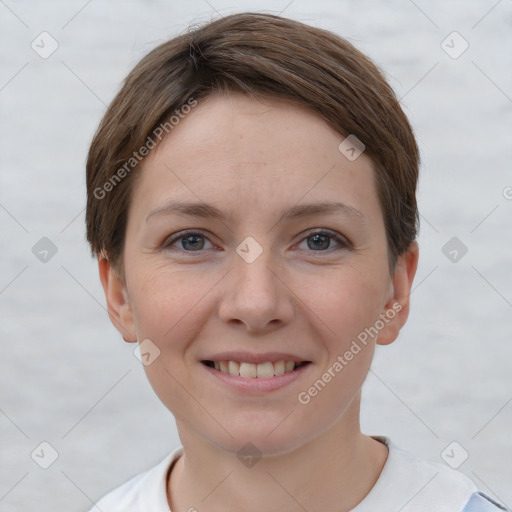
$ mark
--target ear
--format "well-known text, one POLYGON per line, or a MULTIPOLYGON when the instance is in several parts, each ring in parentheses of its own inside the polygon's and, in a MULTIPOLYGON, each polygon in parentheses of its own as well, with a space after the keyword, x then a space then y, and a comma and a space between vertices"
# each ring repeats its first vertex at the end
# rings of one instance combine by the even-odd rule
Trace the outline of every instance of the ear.
POLYGON ((392 291, 391 296, 387 302, 383 313, 380 317, 385 325, 379 333, 376 344, 385 345, 392 343, 398 336, 400 330, 406 322, 409 312, 411 288, 416 271, 419 257, 419 248, 417 242, 413 241, 405 253, 398 258, 391 284, 392 291))
POLYGON ((111 321, 121 334, 125 342, 136 342, 137 338, 136 333, 131 306, 128 300, 128 296, 124 281, 118 275, 105 256, 98 256, 98 263, 100 279, 103 287, 107 303, 108 313, 111 321))

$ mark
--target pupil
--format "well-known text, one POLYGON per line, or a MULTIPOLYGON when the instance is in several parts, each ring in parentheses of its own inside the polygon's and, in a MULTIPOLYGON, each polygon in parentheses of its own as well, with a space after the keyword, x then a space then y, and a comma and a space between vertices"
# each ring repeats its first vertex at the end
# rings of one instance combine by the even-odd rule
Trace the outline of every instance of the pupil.
MULTIPOLYGON (((193 249, 194 247, 197 249, 197 240, 201 237, 199 237, 191 235, 183 239, 183 243, 182 244, 184 248, 184 249, 191 248, 193 249), (188 244, 191 239, 195 239, 196 241, 196 242, 192 242, 192 246, 190 247, 185 246, 188 244)), ((202 247, 203 246, 199 247, 202 248, 202 247)), ((203 243, 204 245, 204 240, 203 243)))
POLYGON ((321 246, 322 244, 322 240, 320 239, 323 239, 324 245, 325 247, 323 247, 324 248, 328 248, 329 244, 329 237, 325 235, 317 234, 309 238, 315 240, 314 245, 315 248, 322 248, 321 246), (320 241, 320 245, 316 243, 316 242, 320 241), (327 244, 326 247, 325 244, 325 243, 327 240, 327 244))
MULTIPOLYGON (((308 243, 309 248, 323 249, 327 249, 329 245, 329 241, 330 237, 326 235, 317 234, 312 236, 307 240, 314 240, 312 244, 308 243)), ((182 245, 184 249, 201 249, 204 244, 204 240, 201 241, 202 237, 198 237, 193 235, 190 235, 182 239, 182 245)))

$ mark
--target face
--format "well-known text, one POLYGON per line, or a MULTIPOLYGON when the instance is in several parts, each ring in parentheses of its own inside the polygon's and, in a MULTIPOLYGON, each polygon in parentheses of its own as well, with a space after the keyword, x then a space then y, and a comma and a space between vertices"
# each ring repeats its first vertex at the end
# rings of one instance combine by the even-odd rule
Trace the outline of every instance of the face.
POLYGON ((127 341, 145 341, 150 363, 144 367, 154 391, 176 418, 180 435, 188 431, 228 451, 237 451, 250 440, 265 454, 286 453, 319 437, 328 430, 357 422, 358 409, 353 406, 370 366, 376 342, 384 344, 394 341, 407 316, 407 298, 415 268, 415 257, 399 259, 396 275, 389 274, 385 227, 370 160, 364 153, 352 162, 337 149, 344 138, 312 112, 279 99, 256 100, 240 94, 211 95, 198 104, 145 160, 134 188, 127 226, 124 254, 125 281, 118 281, 105 260, 99 264, 112 319, 127 341), (401 311, 393 305, 398 299, 401 311))

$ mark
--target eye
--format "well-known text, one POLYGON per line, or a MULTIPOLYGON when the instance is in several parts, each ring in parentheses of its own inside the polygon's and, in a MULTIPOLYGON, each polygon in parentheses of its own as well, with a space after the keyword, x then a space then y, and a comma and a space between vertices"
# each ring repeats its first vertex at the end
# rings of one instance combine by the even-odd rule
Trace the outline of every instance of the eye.
POLYGON ((172 250, 174 249, 181 250, 185 252, 200 252, 204 248, 205 244, 204 240, 208 240, 205 236, 198 232, 189 231, 187 232, 181 232, 171 236, 165 240, 163 244, 163 248, 172 250), (177 241, 181 241, 181 247, 173 248, 172 247, 177 241))
MULTIPOLYGON (((211 244, 207 237, 201 233, 196 231, 183 231, 170 236, 162 243, 162 248, 168 250, 174 250, 186 252, 201 252, 205 247, 205 241, 211 244), (178 247, 172 247, 178 242, 178 247)), ((315 231, 309 233, 303 240, 307 243, 307 247, 315 252, 326 252, 332 249, 331 244, 332 240, 336 241, 340 248, 350 248, 350 242, 343 236, 331 230, 324 229, 315 231)))
POLYGON ((339 234, 335 232, 328 230, 325 229, 313 232, 310 232, 307 237, 303 239, 307 244, 307 247, 315 252, 325 252, 330 249, 331 241, 335 240, 341 248, 349 248, 350 244, 346 238, 339 234))

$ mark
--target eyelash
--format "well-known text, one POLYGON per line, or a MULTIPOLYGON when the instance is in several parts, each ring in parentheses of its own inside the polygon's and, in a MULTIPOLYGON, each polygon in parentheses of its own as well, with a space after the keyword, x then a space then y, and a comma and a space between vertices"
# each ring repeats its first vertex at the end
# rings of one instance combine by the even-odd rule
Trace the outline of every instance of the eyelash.
MULTIPOLYGON (((191 230, 186 230, 167 237, 162 244, 162 249, 172 251, 178 251, 183 253, 194 254, 194 253, 201 254, 205 250, 192 251, 188 251, 184 249, 177 249, 171 247, 174 243, 182 239, 195 235, 209 240, 206 236, 199 231, 191 230)), ((309 232, 301 239, 301 242, 316 235, 322 235, 327 236, 338 242, 340 246, 338 250, 344 249, 349 251, 352 247, 352 246, 348 239, 333 231, 324 228, 315 231, 309 232)), ((317 251, 311 250, 306 252, 319 253, 331 253, 334 249, 330 249, 317 251)))

